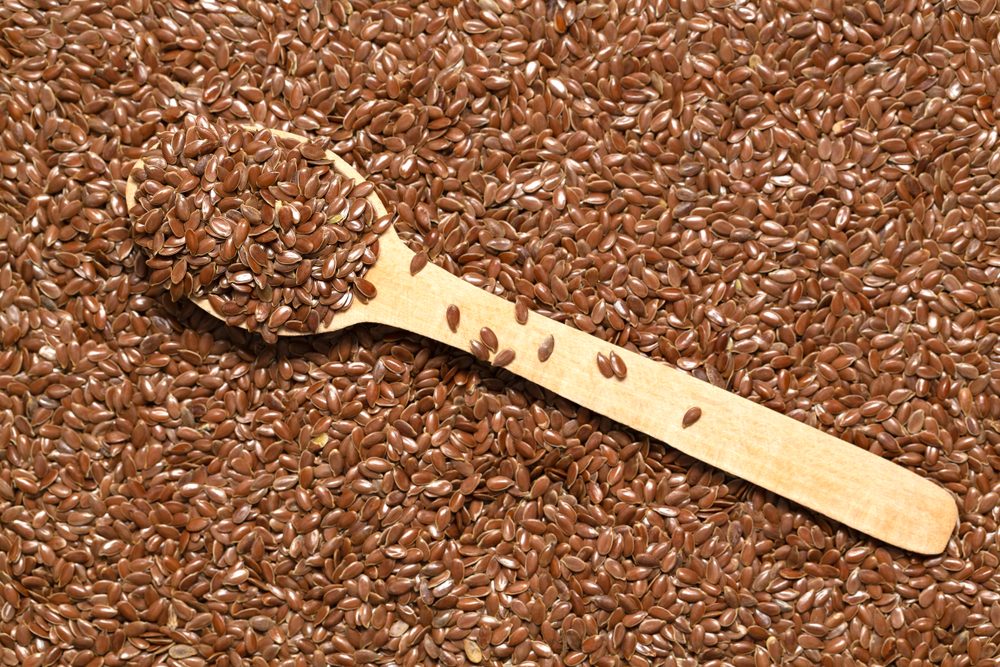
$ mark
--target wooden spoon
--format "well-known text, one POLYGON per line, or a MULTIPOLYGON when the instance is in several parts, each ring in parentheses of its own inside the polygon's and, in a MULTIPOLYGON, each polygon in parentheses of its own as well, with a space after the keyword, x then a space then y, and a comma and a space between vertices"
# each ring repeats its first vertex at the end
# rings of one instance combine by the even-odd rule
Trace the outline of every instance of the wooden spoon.
MULTIPOLYGON (((467 351, 482 327, 490 327, 499 341, 499 350, 511 350, 515 355, 505 368, 561 396, 666 443, 680 451, 892 545, 927 555, 943 551, 957 522, 957 505, 946 489, 874 454, 668 366, 532 312, 523 326, 515 321, 514 305, 430 264, 413 276, 409 270, 413 254, 391 228, 380 239, 379 259, 366 275, 379 292, 369 303, 355 302, 348 310, 337 313, 325 331, 336 331, 360 323, 381 323, 410 331, 467 351), (605 378, 599 371, 595 356, 615 352, 628 369, 625 379, 605 378), (459 307, 460 321, 454 333, 446 323, 446 310, 452 305, 459 307), (538 348, 550 335, 555 343, 548 361, 539 361, 538 348), (692 407, 701 409, 701 419, 686 427, 681 422, 692 407)), ((364 177, 333 152, 327 155, 339 171, 360 183, 364 177)), ((135 205, 136 182, 130 176, 125 190, 129 210, 135 205)), ((369 197, 378 217, 387 211, 374 193, 369 197)), ((277 137, 301 141, 308 138, 272 129, 277 137)), ((222 320, 204 297, 194 303, 222 320)))

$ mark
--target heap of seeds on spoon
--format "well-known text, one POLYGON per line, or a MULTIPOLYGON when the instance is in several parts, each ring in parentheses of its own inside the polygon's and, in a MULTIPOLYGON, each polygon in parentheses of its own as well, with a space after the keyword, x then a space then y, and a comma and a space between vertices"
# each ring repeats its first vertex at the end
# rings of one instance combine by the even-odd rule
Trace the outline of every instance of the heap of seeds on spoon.
POLYGON ((357 299, 364 301, 375 296, 375 287, 363 277, 378 256, 378 236, 390 223, 389 217, 377 219, 367 198, 373 187, 370 183, 357 184, 330 165, 322 144, 282 139, 266 130, 210 122, 204 117, 189 116, 182 125, 159 134, 159 143, 135 174, 138 187, 133 212, 133 238, 146 252, 150 283, 166 287, 172 298, 205 297, 228 324, 258 332, 271 343, 282 328, 292 332, 313 332, 357 299))

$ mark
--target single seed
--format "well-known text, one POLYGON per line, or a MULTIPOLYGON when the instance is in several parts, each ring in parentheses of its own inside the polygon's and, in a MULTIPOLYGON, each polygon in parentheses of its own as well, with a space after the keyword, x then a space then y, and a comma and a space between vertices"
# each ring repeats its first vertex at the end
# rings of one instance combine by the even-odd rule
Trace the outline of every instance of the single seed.
POLYGON ((196 649, 190 645, 178 644, 173 644, 168 650, 168 655, 174 659, 180 660, 193 657, 198 653, 196 649))
POLYGON ((488 327, 484 327, 480 329, 480 338, 485 346, 491 351, 495 352, 498 348, 498 340, 496 334, 488 327))
POLYGON ((411 260, 409 268, 410 275, 415 275, 421 271, 428 264, 428 255, 424 252, 417 252, 411 260))
POLYGON ((478 664, 482 662, 484 656, 478 644, 473 639, 465 639, 463 643, 464 652, 467 659, 474 664, 478 664))
POLYGON ((510 364, 514 360, 516 355, 514 351, 508 348, 505 348, 496 354, 493 360, 493 365, 500 367, 504 367, 510 364))
POLYGON ((700 407, 692 407, 685 412, 682 419, 682 428, 687 428, 697 422, 702 417, 702 411, 700 407))
POLYGON ((550 358, 553 352, 555 342, 554 338, 551 334, 546 336, 546 337, 538 348, 538 357, 539 361, 544 362, 550 358))
POLYGON ((471 353, 478 359, 482 361, 489 361, 490 351, 483 342, 477 339, 472 339, 469 343, 471 353))
POLYGON ((614 373, 608 356, 602 353, 598 353, 596 359, 597 365, 600 372, 605 378, 610 378, 614 376, 614 373))
POLYGON ((627 368, 623 359, 613 351, 611 351, 609 359, 609 364, 615 377, 619 379, 625 379, 627 372, 627 368))
POLYGON ((529 314, 529 308, 527 300, 519 297, 515 304, 515 318, 516 322, 522 325, 526 324, 529 314))
POLYGON ((460 311, 458 306, 452 304, 447 307, 446 312, 446 320, 449 328, 453 333, 457 332, 460 320, 460 311))

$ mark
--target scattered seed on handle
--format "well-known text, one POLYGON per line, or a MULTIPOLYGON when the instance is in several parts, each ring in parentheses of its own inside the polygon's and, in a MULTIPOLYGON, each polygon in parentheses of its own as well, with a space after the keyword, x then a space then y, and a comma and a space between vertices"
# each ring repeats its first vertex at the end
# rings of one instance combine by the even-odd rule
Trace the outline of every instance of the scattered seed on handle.
POLYGON ((355 290, 365 299, 374 299, 377 295, 377 290, 374 284, 364 278, 360 278, 354 281, 355 290))
POLYGON ((490 352, 483 342, 473 338, 469 343, 471 353, 478 359, 482 361, 488 361, 489 359, 490 352))
POLYGON ((488 327, 484 327, 480 329, 480 338, 487 348, 494 352, 498 349, 498 339, 495 333, 488 327))
POLYGON ((596 359, 597 365, 600 372, 604 377, 609 378, 613 377, 614 375, 609 358, 602 353, 598 353, 596 359))
POLYGON ((554 337, 550 334, 542 342, 538 349, 538 358, 542 363, 548 360, 553 352, 554 348, 554 337))
POLYGON ((452 304, 447 307, 446 314, 446 320, 449 328, 453 333, 457 331, 460 319, 460 311, 458 307, 452 304))
POLYGON ((627 373, 627 368, 623 359, 613 351, 610 354, 610 366, 615 377, 620 380, 625 378, 627 373))
POLYGON ((523 325, 527 322, 529 311, 527 298, 519 297, 515 303, 515 319, 517 323, 523 325))
POLYGON ((500 367, 506 366, 514 360, 516 353, 507 347, 496 354, 493 360, 493 365, 500 367))
POLYGON ((411 260, 409 268, 410 275, 415 275, 421 271, 428 263, 428 257, 426 252, 420 252, 415 254, 411 260))
POLYGON ((700 407, 693 407, 687 410, 682 419, 682 428, 686 428, 692 425, 698 421, 702 415, 702 411, 700 407))

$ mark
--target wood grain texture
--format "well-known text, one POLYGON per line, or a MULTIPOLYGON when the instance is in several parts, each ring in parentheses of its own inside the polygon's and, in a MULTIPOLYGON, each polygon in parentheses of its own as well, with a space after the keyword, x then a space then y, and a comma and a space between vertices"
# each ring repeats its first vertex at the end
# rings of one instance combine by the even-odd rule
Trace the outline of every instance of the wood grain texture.
MULTIPOLYGON (((531 312, 525 324, 516 323, 513 303, 492 295, 430 263, 413 277, 408 271, 413 254, 392 229, 380 238, 379 259, 366 276, 378 288, 378 296, 367 304, 355 302, 349 310, 337 314, 327 332, 366 322, 392 325, 467 351, 483 326, 493 329, 499 340, 499 349, 511 349, 516 356, 505 368, 563 397, 664 442, 693 457, 740 477, 887 543, 922 554, 942 552, 958 522, 957 506, 951 494, 931 481, 853 445, 693 377, 680 370, 610 344, 588 334, 531 312), (605 378, 597 369, 596 354, 614 351, 624 360, 628 371, 625 379, 605 378), (445 312, 452 303, 461 309, 460 324, 453 333, 447 325, 445 312), (550 334, 556 343, 548 361, 539 362, 537 349, 550 334), (682 425, 683 414, 693 406, 702 409, 701 419, 685 429, 682 425)), ((339 170, 360 182, 364 178, 334 153, 328 154, 339 170)), ((130 177, 125 193, 130 209, 134 202, 135 185, 130 177)), ((378 216, 386 213, 382 203, 374 193, 371 198, 378 216)), ((298 135, 272 130, 276 135, 302 140, 298 135)), ((212 313, 206 298, 195 302, 212 313)))
POLYGON ((957 506, 951 494, 935 483, 853 445, 661 363, 531 312, 525 326, 514 321, 514 304, 486 292, 431 264, 412 278, 408 273, 409 252, 394 235, 382 249, 382 257, 369 276, 380 287, 379 295, 366 310, 372 321, 394 325, 467 351, 469 340, 478 337, 480 328, 487 325, 497 334, 500 349, 509 348, 517 354, 506 369, 574 402, 656 438, 692 456, 890 544, 923 554, 942 552, 957 524, 957 506), (597 352, 608 354, 613 350, 626 362, 627 374, 623 380, 602 377, 596 363, 597 352), (449 304, 458 305, 462 315, 455 333, 448 328, 444 315, 449 304), (555 341, 553 353, 547 362, 538 361, 537 349, 549 334, 555 341), (683 429, 682 418, 690 407, 701 407, 701 419, 683 429))

